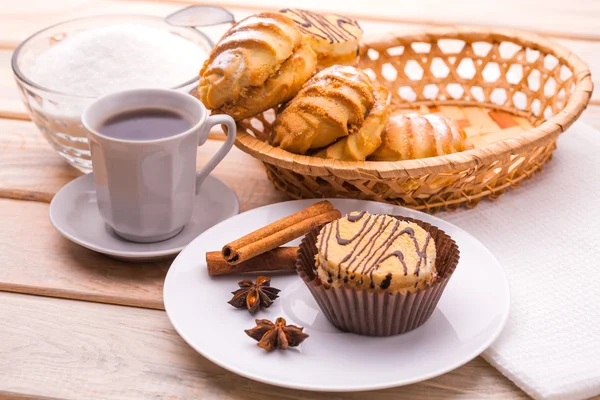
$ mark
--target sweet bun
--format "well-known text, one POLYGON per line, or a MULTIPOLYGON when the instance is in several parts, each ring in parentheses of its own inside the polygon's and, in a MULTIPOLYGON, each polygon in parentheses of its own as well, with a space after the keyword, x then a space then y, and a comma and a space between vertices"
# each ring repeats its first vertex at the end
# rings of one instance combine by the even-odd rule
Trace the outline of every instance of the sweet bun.
MULTIPOLYGON (((366 122, 369 129, 373 129, 372 125, 379 124, 383 127, 387 121, 386 117, 369 119, 370 114, 376 105, 381 106, 377 101, 376 93, 368 76, 360 69, 349 66, 332 66, 321 71, 306 83, 295 97, 280 109, 274 124, 271 139, 272 144, 294 153, 305 154, 310 150, 322 148, 330 145, 340 139, 355 133, 359 134, 366 122)), ((381 94, 378 89, 377 96, 381 94)))
POLYGON ((261 13, 249 17, 232 26, 216 45, 200 71, 200 80, 198 88, 198 96, 205 106, 217 113, 227 113, 237 120, 250 117, 288 100, 294 96, 302 86, 316 71, 316 55, 293 20, 280 13, 261 13))
POLYGON ((354 20, 343 16, 332 14, 327 14, 323 15, 305 10, 295 9, 284 9, 279 12, 289 17, 295 21, 299 29, 302 33, 317 55, 318 61, 317 68, 320 70, 333 65, 356 65, 358 60, 359 48, 359 43, 362 36, 363 32, 358 23, 354 20))
POLYGON ((462 151, 472 148, 463 129, 457 126, 455 122, 443 116, 435 114, 429 114, 423 115, 415 113, 409 113, 391 117, 382 135, 382 144, 368 159, 378 161, 394 161, 432 157, 444 155, 462 151))
POLYGON ((379 147, 382 141, 381 135, 389 119, 390 113, 388 101, 389 92, 384 86, 378 86, 374 91, 374 104, 359 130, 351 133, 346 137, 340 139, 316 154, 317 156, 342 160, 346 160, 363 161, 379 147))

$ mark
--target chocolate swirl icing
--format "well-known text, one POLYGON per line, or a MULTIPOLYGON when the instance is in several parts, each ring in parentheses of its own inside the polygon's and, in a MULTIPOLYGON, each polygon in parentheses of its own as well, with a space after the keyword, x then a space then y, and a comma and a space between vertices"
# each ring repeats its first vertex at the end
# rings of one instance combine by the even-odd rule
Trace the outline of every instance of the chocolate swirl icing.
POLYGON ((304 10, 294 9, 283 9, 279 11, 296 22, 299 29, 304 33, 316 36, 329 41, 329 43, 338 43, 359 38, 351 30, 362 32, 357 22, 349 18, 337 15, 322 15, 304 10))
MULTIPOLYGON (((342 267, 346 276, 343 281, 355 278, 356 273, 369 276, 371 282, 370 286, 374 288, 373 274, 385 260, 394 257, 399 260, 403 268, 404 275, 408 276, 408 267, 403 253, 399 250, 390 251, 395 241, 402 235, 408 235, 414 244, 416 253, 419 258, 414 270, 414 275, 418 277, 421 266, 427 262, 427 249, 432 236, 428 232, 422 248, 420 247, 413 228, 407 227, 400 229, 400 220, 387 218, 383 215, 373 215, 369 214, 364 218, 366 212, 349 214, 346 218, 351 223, 360 223, 362 227, 350 238, 341 237, 339 220, 329 224, 323 229, 319 250, 327 260, 329 249, 329 243, 334 230, 337 243, 342 246, 351 246, 350 250, 339 263, 337 274, 337 278, 341 279, 342 267), (380 243, 376 249, 376 243, 380 243), (392 229, 388 229, 393 224, 392 229), (383 237, 385 233, 387 237, 383 237)), ((387 289, 391 285, 392 274, 388 274, 379 286, 383 289, 387 289)))

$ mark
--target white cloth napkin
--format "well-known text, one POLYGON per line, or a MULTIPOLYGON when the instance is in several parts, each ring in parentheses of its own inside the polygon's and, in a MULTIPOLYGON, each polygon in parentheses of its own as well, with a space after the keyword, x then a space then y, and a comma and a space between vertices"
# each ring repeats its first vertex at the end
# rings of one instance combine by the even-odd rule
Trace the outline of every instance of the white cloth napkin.
POLYGON ((459 226, 483 242, 495 255, 507 273, 511 289, 511 311, 507 325, 502 334, 482 356, 531 396, 540 399, 581 399, 600 394, 600 133, 582 123, 578 123, 560 138, 553 158, 542 171, 516 190, 508 192, 494 202, 483 201, 474 209, 440 214, 441 217, 459 226))

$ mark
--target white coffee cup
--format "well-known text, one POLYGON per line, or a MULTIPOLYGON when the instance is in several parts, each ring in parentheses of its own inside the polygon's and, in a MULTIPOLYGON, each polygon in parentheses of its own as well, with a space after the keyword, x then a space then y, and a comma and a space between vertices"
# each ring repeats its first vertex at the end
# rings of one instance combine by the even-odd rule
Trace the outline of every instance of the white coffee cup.
POLYGON ((191 219, 195 197, 204 180, 229 151, 235 141, 236 127, 234 120, 226 115, 209 116, 202 102, 187 94, 167 89, 136 89, 110 94, 97 99, 85 109, 82 115, 82 122, 88 133, 99 212, 106 222, 122 238, 136 242, 147 243, 165 240, 177 235, 191 219), (159 109, 173 111, 183 116, 194 124, 190 129, 182 133, 155 140, 126 140, 109 137, 98 132, 99 127, 109 118, 121 113, 138 109, 159 109), (205 144, 211 127, 221 124, 227 126, 227 139, 218 151, 200 171, 196 173, 197 147, 205 144))

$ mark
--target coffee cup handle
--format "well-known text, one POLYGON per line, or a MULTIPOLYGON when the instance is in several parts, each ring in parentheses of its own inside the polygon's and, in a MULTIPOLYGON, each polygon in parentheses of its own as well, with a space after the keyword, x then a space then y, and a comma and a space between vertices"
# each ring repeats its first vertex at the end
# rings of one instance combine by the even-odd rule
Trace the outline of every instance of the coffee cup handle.
POLYGON ((234 120, 228 115, 216 115, 214 116, 209 116, 202 128, 202 130, 199 136, 198 146, 202 145, 206 142, 209 132, 213 126, 221 124, 226 126, 227 130, 227 137, 224 143, 215 154, 201 170, 196 173, 196 193, 197 195, 203 182, 210 173, 227 154, 231 149, 234 143, 236 135, 236 125, 234 120))

